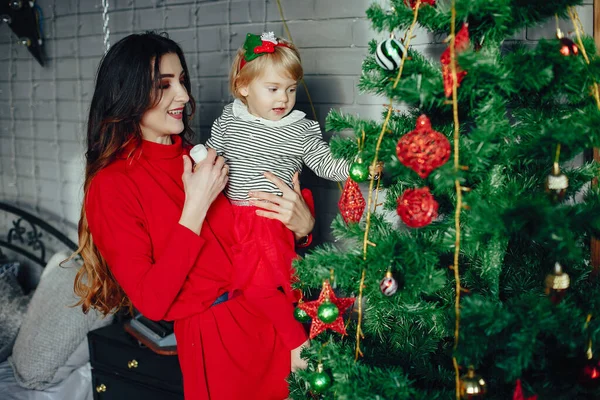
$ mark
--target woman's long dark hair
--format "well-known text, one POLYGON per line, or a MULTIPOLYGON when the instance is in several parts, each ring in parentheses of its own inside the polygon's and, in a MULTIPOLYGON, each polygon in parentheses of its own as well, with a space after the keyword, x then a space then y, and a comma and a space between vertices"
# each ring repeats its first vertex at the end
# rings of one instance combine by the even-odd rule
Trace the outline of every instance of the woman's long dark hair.
POLYGON ((142 138, 140 122, 144 113, 158 103, 161 97, 159 63, 163 55, 172 53, 178 56, 185 74, 184 85, 189 95, 190 101, 183 114, 184 130, 180 135, 185 143, 189 143, 194 133, 189 124, 195 110, 195 102, 191 94, 191 87, 189 73, 181 48, 164 34, 148 32, 143 34, 132 34, 122 39, 111 47, 101 61, 96 78, 96 83, 88 117, 86 164, 84 187, 84 198, 78 230, 79 236, 79 247, 75 254, 80 254, 84 262, 75 279, 74 290, 85 313, 93 307, 105 315, 122 307, 130 307, 131 303, 111 273, 106 262, 95 245, 88 226, 85 210, 85 202, 91 181, 98 172, 115 160, 116 156, 132 143, 137 147, 141 144, 142 138))

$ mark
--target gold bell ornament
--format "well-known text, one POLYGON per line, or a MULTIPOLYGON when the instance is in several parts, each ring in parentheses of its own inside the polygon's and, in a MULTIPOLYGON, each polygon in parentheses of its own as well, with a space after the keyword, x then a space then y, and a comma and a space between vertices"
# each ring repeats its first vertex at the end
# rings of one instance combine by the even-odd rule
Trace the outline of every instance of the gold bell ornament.
POLYGON ((545 281, 545 292, 550 298, 553 304, 558 304, 565 296, 566 292, 570 285, 570 278, 568 274, 563 271, 562 266, 556 261, 553 272, 547 275, 545 281))

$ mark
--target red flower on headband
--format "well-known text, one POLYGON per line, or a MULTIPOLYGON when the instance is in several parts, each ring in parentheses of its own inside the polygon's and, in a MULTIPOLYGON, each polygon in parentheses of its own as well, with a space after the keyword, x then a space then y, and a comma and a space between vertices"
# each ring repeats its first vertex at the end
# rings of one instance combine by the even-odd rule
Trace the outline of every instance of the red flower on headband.
POLYGON ((275 44, 269 41, 263 41, 261 46, 256 46, 253 50, 255 54, 266 53, 273 53, 275 50, 275 44))

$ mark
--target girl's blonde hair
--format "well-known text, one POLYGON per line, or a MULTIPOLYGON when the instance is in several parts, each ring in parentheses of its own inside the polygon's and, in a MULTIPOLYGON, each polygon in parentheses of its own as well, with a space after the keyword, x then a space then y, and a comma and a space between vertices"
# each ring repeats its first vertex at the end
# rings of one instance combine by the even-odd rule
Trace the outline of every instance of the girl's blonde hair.
POLYGON ((247 86, 255 79, 259 77, 266 69, 271 68, 282 69, 292 79, 298 81, 303 78, 303 70, 299 53, 296 47, 292 44, 284 40, 278 38, 279 42, 285 44, 281 46, 275 46, 273 53, 266 53, 248 62, 241 69, 241 65, 245 51, 243 47, 238 50, 233 62, 230 73, 230 91, 236 99, 237 98, 246 103, 245 99, 239 92, 240 88, 247 86))

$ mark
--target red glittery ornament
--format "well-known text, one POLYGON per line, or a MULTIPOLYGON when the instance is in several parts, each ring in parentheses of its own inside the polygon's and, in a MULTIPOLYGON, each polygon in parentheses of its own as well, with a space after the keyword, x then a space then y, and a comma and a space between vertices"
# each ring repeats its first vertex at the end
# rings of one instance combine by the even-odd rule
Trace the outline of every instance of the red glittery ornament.
POLYGON ((357 223, 359 222, 366 206, 366 202, 357 183, 351 179, 347 179, 340 199, 338 203, 338 206, 341 213, 342 217, 346 223, 352 222, 357 223))
MULTIPOLYGON (((417 1, 418 0, 405 0, 405 4, 409 6, 413 9, 415 8, 417 1)), ((434 6, 436 2, 435 0, 421 0, 421 5, 426 4, 430 4, 428 5, 434 6)))
POLYGON ((560 52, 563 56, 567 56, 578 55, 579 53, 579 49, 577 45, 570 39, 565 37, 561 37, 563 38, 559 38, 560 46, 560 52))
MULTIPOLYGON (((450 47, 448 47, 441 56, 442 70, 445 96, 449 98, 452 94, 453 86, 452 74, 450 65, 451 61, 450 51, 450 47)), ((456 35, 455 40, 455 53, 459 53, 467 49, 469 41, 468 23, 464 23, 462 27, 456 35)), ((457 64, 457 88, 460 84, 467 72, 460 70, 457 64)))
POLYGON ((513 400, 537 400, 538 396, 536 395, 531 396, 526 398, 524 395, 520 379, 516 380, 516 385, 515 390, 513 394, 513 400))
POLYGON ((414 170, 421 178, 425 178, 435 169, 446 163, 449 159, 450 155, 450 144, 447 138, 439 132, 433 130, 430 122, 427 116, 421 115, 417 120, 416 129, 402 136, 397 145, 396 150, 398 158, 403 165, 414 170))
POLYGON ((438 204, 430 192, 428 187, 413 189, 406 190, 397 200, 397 213, 405 224, 410 227, 417 228, 425 226, 431 223, 436 218, 439 205, 438 204))
POLYGON ((352 306, 355 300, 354 298, 337 298, 334 293, 328 281, 325 281, 318 300, 298 304, 298 308, 304 310, 312 319, 309 337, 312 339, 327 329, 333 330, 345 336, 346 332, 343 318, 343 314, 348 308, 352 306), (335 321, 331 323, 325 323, 319 319, 317 315, 319 307, 326 301, 330 301, 336 305, 339 310, 339 314, 335 321))

